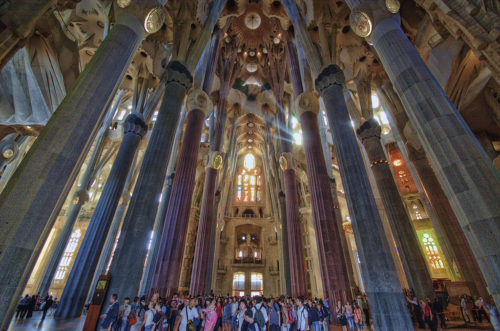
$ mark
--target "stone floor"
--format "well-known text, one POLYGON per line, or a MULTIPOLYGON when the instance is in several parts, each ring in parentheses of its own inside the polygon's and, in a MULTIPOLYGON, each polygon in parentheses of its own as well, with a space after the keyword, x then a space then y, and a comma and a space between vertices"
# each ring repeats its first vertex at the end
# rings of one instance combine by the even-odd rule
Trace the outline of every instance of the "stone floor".
MULTIPOLYGON (((23 321, 17 321, 13 320, 10 325, 8 331, 49 331, 70 330, 75 331, 82 330, 84 324, 85 318, 81 318, 66 320, 55 320, 52 315, 46 317, 45 321, 41 322, 41 312, 34 312, 32 317, 23 321)), ((460 331, 486 330, 491 331, 494 329, 489 324, 485 323, 474 325, 465 326, 463 322, 448 322, 448 329, 460 331)), ((330 331, 342 331, 341 326, 333 326, 330 331)), ((364 327, 364 330, 370 331, 372 329, 364 327)), ((417 330, 424 330, 422 329, 414 329, 417 330)), ((444 330, 440 328, 437 330, 444 330)))

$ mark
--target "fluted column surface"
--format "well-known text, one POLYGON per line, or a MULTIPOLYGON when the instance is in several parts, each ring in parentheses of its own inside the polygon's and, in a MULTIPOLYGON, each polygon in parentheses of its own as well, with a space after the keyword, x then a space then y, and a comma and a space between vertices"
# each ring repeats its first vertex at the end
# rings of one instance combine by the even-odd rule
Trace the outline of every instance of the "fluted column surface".
POLYGON ((343 96, 343 87, 344 79, 342 71, 335 65, 328 65, 316 79, 316 87, 321 94, 325 105, 329 124, 332 132, 334 145, 346 198, 350 209, 350 215, 359 255, 361 262, 362 272, 373 318, 375 328, 381 330, 413 330, 413 327, 399 281, 395 265, 393 261, 367 175, 364 167, 364 163, 343 96))
POLYGON ((96 128, 102 120, 106 107, 115 93, 144 35, 142 23, 132 15, 120 15, 115 24, 69 92, 49 121, 3 191, 0 197, 0 232, 3 238, 0 244, 0 269, 10 271, 0 275, 0 329, 6 329, 33 267, 54 222, 57 215, 53 212, 60 209, 84 160, 82 156, 89 150, 90 144, 97 132, 96 128))
POLYGON ((195 175, 202 129, 205 116, 204 112, 198 109, 193 109, 188 113, 187 118, 186 130, 184 134, 182 147, 168 207, 157 260, 151 288, 159 292, 161 296, 166 296, 170 295, 176 291, 178 286, 185 241, 190 208, 195 181, 195 175))
POLYGON ((123 224, 116 250, 109 272, 112 277, 108 293, 108 298, 114 293, 118 293, 122 296, 135 297, 138 293, 148 249, 148 244, 150 240, 158 207, 158 203, 167 169, 169 157, 181 108, 187 91, 192 84, 192 76, 182 63, 172 60, 167 67, 167 77, 164 95, 159 111, 144 157, 135 187, 123 224))
POLYGON ((142 115, 132 114, 126 118, 123 139, 109 175, 91 219, 67 281, 55 316, 59 318, 75 318, 81 315, 93 276, 107 235, 130 169, 136 152, 142 137, 147 130, 147 126, 144 122, 142 115))
POLYGON ((322 152, 317 119, 317 115, 311 111, 306 111, 300 115, 300 121, 303 133, 304 150, 306 155, 307 172, 308 176, 317 242, 324 290, 326 295, 331 303, 339 300, 344 303, 352 299, 350 289, 344 257, 342 251, 339 229, 334 218, 333 205, 325 163, 322 152))

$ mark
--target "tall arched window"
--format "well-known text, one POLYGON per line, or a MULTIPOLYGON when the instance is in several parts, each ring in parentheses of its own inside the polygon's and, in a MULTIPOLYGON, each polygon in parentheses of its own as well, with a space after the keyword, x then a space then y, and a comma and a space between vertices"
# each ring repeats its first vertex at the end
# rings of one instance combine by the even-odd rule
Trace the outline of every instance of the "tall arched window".
POLYGON ((422 239, 425 251, 428 258, 429 263, 432 269, 443 269, 444 265, 439 253, 436 243, 430 234, 426 233, 424 233, 422 239))
POLYGON ((73 232, 67 245, 56 272, 55 279, 58 280, 64 279, 65 274, 68 270, 73 257, 80 238, 81 236, 81 232, 79 228, 74 232, 73 232))
POLYGON ((261 192, 262 179, 261 178, 260 168, 256 167, 255 156, 249 152, 244 158, 244 166, 241 168, 237 177, 236 198, 236 202, 260 202, 262 193, 261 192))

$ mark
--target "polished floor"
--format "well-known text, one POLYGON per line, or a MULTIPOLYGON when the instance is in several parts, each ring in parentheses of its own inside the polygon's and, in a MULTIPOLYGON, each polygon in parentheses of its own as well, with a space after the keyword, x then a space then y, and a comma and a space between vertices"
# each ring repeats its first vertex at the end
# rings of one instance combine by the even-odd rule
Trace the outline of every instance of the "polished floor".
MULTIPOLYGON (((75 319, 65 320, 56 320, 51 316, 47 316, 45 320, 41 322, 41 312, 34 312, 31 318, 21 321, 12 320, 8 331, 48 331, 71 330, 76 330, 74 331, 82 330, 85 319, 84 317, 75 319)), ((483 330, 493 330, 490 324, 484 323, 476 325, 471 325, 466 328, 462 322, 449 322, 449 327, 448 329, 464 331, 483 330)), ((334 326, 330 331, 342 331, 341 327, 334 326)), ((370 329, 364 328, 364 330, 372 330, 370 329)), ((423 329, 415 329, 419 331, 423 329)), ((439 330, 444 330, 440 328, 439 330)))

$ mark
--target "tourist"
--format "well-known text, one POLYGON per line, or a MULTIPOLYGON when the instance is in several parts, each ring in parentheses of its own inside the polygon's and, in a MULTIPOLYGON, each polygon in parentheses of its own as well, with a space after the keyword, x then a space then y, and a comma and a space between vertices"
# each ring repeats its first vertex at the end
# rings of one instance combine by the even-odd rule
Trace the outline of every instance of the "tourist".
POLYGON ((281 309, 279 305, 276 301, 271 299, 269 302, 270 313, 269 314, 269 331, 280 331, 281 323, 280 319, 280 315, 281 309))
POLYGON ((122 331, 126 331, 130 330, 130 326, 128 322, 128 319, 130 315, 132 307, 131 308, 130 302, 130 298, 126 297, 122 306, 120 306, 119 311, 119 321, 118 321, 120 326, 119 330, 122 331))
POLYGON ((320 317, 319 312, 316 306, 314 303, 307 306, 309 306, 308 312, 309 318, 308 317, 309 326, 312 327, 312 330, 317 331, 321 331, 320 321, 320 317))
POLYGON ((463 318, 466 323, 472 323, 472 317, 470 311, 470 305, 468 301, 467 296, 468 295, 464 294, 461 299, 460 305, 463 318))
POLYGON ((43 310, 42 318, 40 319, 44 320, 46 316, 47 312, 51 307, 53 305, 53 301, 52 296, 47 296, 44 302, 42 312, 43 310))
POLYGON ((220 297, 217 301, 216 308, 217 318, 217 322, 215 328, 216 331, 220 331, 220 327, 221 329, 223 325, 223 311, 222 313, 223 305, 222 300, 220 297))
POLYGON ((354 321, 355 325, 358 330, 363 330, 364 326, 362 314, 362 311, 359 305, 355 302, 354 305, 353 316, 354 314, 354 321))
POLYGON ((500 324, 499 315, 500 315, 498 310, 492 297, 489 301, 485 306, 486 312, 488 314, 490 322, 492 325, 494 330, 496 331, 500 331, 500 324))
POLYGON ((117 294, 113 294, 109 299, 110 305, 107 310, 105 314, 101 315, 101 318, 105 318, 104 319, 101 324, 102 330, 106 330, 109 331, 116 326, 113 324, 116 323, 118 317, 119 309, 118 295, 117 294))
POLYGON ((231 331, 238 329, 238 326, 236 325, 237 321, 237 317, 239 308, 239 304, 236 297, 234 297, 231 306, 231 331))
POLYGON ((309 330, 309 326, 308 319, 309 316, 307 310, 304 305, 304 299, 302 298, 298 298, 297 300, 296 298, 297 312, 297 323, 296 325, 297 331, 304 331, 309 330))
POLYGON ((345 316, 346 316, 349 329, 349 331, 355 331, 354 326, 354 321, 353 308, 349 302, 347 302, 347 303, 345 306, 345 316))
POLYGON ((433 313, 430 305, 425 301, 424 300, 420 300, 420 305, 422 309, 424 317, 424 319, 428 327, 433 331, 437 331, 437 325, 434 314, 433 313))
POLYGON ((224 300, 223 315, 223 330, 226 331, 231 331, 232 317, 232 299, 233 298, 229 297, 224 300))
POLYGON ((179 302, 177 293, 174 293, 173 297, 172 298, 168 304, 170 309, 170 315, 168 319, 168 323, 170 327, 170 330, 172 331, 176 321, 178 307, 180 303, 179 302))
POLYGON ((438 298, 436 297, 432 305, 432 309, 439 319, 440 321, 440 327, 444 329, 445 327, 446 329, 446 321, 445 319, 443 306, 438 298))
POLYGON ((418 324, 419 329, 420 328, 425 329, 425 324, 422 307, 421 306, 418 301, 416 297, 415 297, 411 300, 407 298, 407 299, 411 306, 414 318, 418 324))
POLYGON ((141 326, 141 330, 147 331, 151 331, 153 327, 154 323, 154 317, 156 313, 156 311, 154 308, 154 303, 150 302, 148 306, 148 308, 145 312, 143 321, 141 326))
MULTIPOLYGON (((166 328, 164 323, 166 319, 166 315, 163 311, 163 305, 160 300, 155 305, 155 314, 153 318, 153 326, 152 331, 166 331, 166 328)), ((195 329, 191 330, 189 331, 195 331, 193 330, 195 329)))
POLYGON ((28 305, 30 301, 30 298, 28 294, 25 294, 27 295, 23 298, 21 300, 18 305, 16 314, 15 318, 18 319, 16 318, 24 319, 24 317, 27 311, 28 305))
POLYGON ((265 331, 266 329, 266 325, 268 321, 268 315, 266 307, 264 307, 262 303, 263 299, 260 296, 255 299, 255 303, 253 308, 252 308, 254 323, 259 329, 258 331, 265 331))
POLYGON ((347 318, 345 312, 345 308, 346 307, 342 306, 341 301, 338 301, 337 305, 336 306, 336 316, 338 323, 342 326, 342 330, 345 331, 347 331, 347 323, 348 325, 347 318))
POLYGON ((207 307, 204 312, 205 322, 204 331, 214 331, 216 327, 217 323, 218 317, 216 310, 216 301, 215 299, 213 300, 207 300, 207 307))
POLYGON ((281 307, 281 331, 289 331, 293 322, 293 317, 291 311, 285 301, 281 301, 280 303, 281 307))
POLYGON ((177 323, 179 324, 176 330, 183 331, 195 331, 195 320, 198 320, 199 316, 198 310, 196 306, 196 299, 191 299, 186 301, 184 306, 180 312, 180 317, 177 323))

